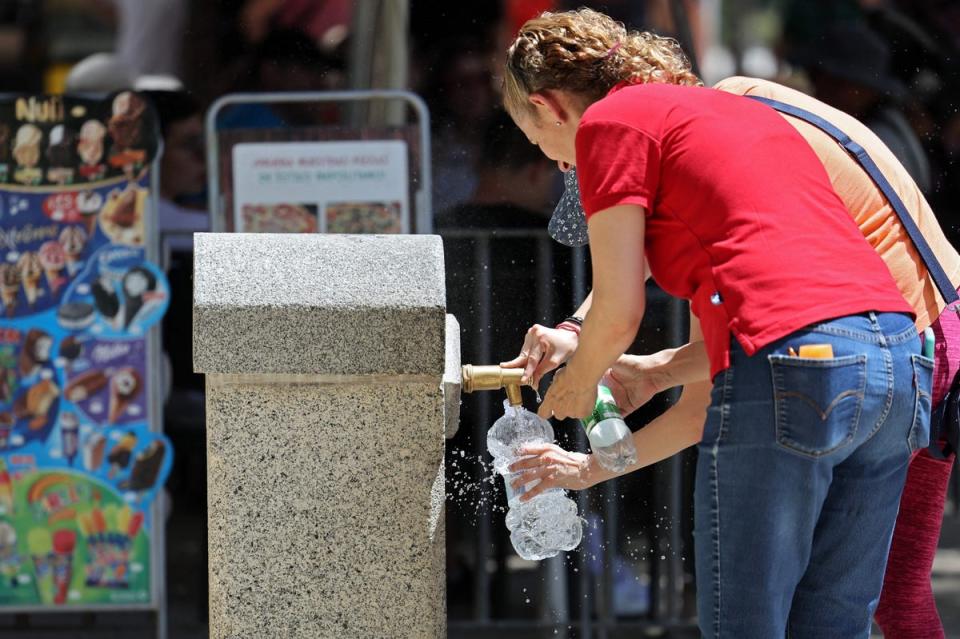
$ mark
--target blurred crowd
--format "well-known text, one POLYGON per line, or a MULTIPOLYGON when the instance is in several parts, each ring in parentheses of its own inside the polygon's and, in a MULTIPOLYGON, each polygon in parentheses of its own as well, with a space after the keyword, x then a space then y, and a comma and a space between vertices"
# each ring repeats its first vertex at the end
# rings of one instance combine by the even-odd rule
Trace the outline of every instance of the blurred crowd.
MULTIPOLYGON (((729 75, 759 75, 799 88, 861 119, 883 139, 914 176, 955 245, 960 236, 960 86, 960 3, 938 0, 659 0, 629 1, 504 0, 454 6, 442 0, 411 0, 409 8, 409 88, 426 98, 431 116, 434 224, 447 238, 451 285, 450 310, 460 316, 465 334, 485 330, 491 333, 490 353, 498 359, 510 359, 529 323, 549 320, 530 309, 518 312, 516 299, 530 299, 535 280, 523 278, 537 258, 535 242, 517 242, 489 255, 490 264, 477 264, 459 232, 542 231, 562 187, 559 173, 522 135, 500 109, 499 71, 506 44, 523 22, 542 11, 589 5, 638 28, 676 36, 694 57, 695 67, 707 86, 729 75), (477 326, 476 269, 492 268, 494 324, 477 326)), ((168 429, 201 434, 182 449, 202 448, 202 380, 192 373, 190 343, 192 232, 208 229, 203 113, 216 97, 235 92, 327 91, 359 86, 351 80, 351 39, 366 37, 352 32, 357 2, 346 0, 8 0, 0 2, 0 81, 7 92, 108 92, 131 87, 144 91, 158 111, 164 142, 159 217, 173 299, 164 332, 172 370, 173 399, 168 405, 168 429)), ((337 124, 340 113, 292 106, 244 105, 225 112, 218 126, 235 129, 337 124)), ((195 485, 204 460, 179 455, 179 480, 184 486, 195 485)), ((555 279, 555 318, 563 317, 574 307, 568 282, 555 279)), ((572 255, 557 250, 550 270, 558 274, 570 267, 572 255)), ((471 446, 468 426, 452 446, 471 446)), ((465 342, 464 362, 478 354, 465 342)), ((464 572, 452 565, 451 579, 464 572)))

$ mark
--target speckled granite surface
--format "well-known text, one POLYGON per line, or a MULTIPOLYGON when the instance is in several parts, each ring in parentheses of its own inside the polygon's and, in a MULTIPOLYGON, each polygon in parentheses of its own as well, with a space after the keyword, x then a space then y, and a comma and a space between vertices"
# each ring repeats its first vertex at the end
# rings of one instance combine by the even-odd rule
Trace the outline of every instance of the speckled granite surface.
POLYGON ((438 236, 392 235, 374 236, 307 234, 241 234, 199 234, 195 235, 194 290, 194 366, 198 372, 243 373, 362 374, 442 374, 444 363, 445 291, 442 244, 438 236))
POLYGON ((460 337, 460 325, 453 315, 447 314, 446 319, 445 365, 443 377, 445 434, 447 439, 454 437, 459 427, 460 417, 460 398, 462 379, 460 337))
POLYGON ((246 638, 445 637, 445 582, 442 479, 436 488, 443 461, 443 398, 438 384, 401 384, 374 386, 253 385, 212 383, 207 393, 210 602, 210 636, 214 638, 246 638))
POLYGON ((438 238, 402 236, 385 237, 206 235, 196 239, 195 368, 207 376, 207 432, 210 604, 210 636, 215 639, 319 638, 437 638, 446 636, 443 458, 445 419, 459 399, 459 371, 445 364, 445 353, 459 352, 458 343, 444 343, 447 334, 460 338, 445 318, 442 249, 438 238))

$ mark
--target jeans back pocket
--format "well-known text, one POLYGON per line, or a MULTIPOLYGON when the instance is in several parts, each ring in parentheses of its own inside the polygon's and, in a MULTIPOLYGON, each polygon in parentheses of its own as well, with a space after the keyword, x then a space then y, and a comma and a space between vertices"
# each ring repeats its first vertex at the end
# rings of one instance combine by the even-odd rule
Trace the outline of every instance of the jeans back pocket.
POLYGON ((911 354, 914 378, 915 398, 913 419, 908 442, 911 452, 928 446, 930 442, 930 423, 932 408, 932 383, 934 364, 932 359, 916 354, 911 354))
POLYGON ((775 354, 769 356, 772 375, 776 416, 776 437, 780 445, 801 454, 817 457, 831 453, 854 440, 858 428, 866 386, 866 354, 861 354, 823 359, 814 359, 775 354))

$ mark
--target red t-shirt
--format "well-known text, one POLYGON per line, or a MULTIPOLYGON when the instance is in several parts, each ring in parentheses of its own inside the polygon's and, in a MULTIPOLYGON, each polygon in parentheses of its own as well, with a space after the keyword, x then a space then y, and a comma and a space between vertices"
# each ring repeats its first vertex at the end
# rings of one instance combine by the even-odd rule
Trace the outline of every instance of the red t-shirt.
POLYGON ((655 281, 669 294, 690 300, 693 313, 699 318, 711 364, 711 376, 728 367, 731 333, 749 355, 770 343, 814 322, 872 310, 912 313, 911 307, 903 300, 885 264, 867 242, 837 196, 819 159, 792 125, 772 109, 747 98, 705 88, 654 83, 639 85, 620 85, 584 112, 576 136, 577 173, 586 217, 615 205, 632 204, 646 208, 645 252, 655 281))

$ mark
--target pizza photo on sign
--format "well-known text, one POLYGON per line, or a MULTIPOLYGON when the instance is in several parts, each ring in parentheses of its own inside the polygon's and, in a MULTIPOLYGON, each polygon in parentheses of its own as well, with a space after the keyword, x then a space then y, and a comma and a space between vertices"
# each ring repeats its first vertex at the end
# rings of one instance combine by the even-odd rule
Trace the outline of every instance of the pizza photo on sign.
POLYGON ((310 204, 265 204, 257 205, 245 204, 242 208, 242 215, 243 231, 259 233, 313 233, 318 231, 318 225, 317 206, 310 204))
POLYGON ((402 225, 401 206, 400 202, 347 202, 328 204, 325 211, 327 233, 378 234, 394 234, 402 232, 402 225))

